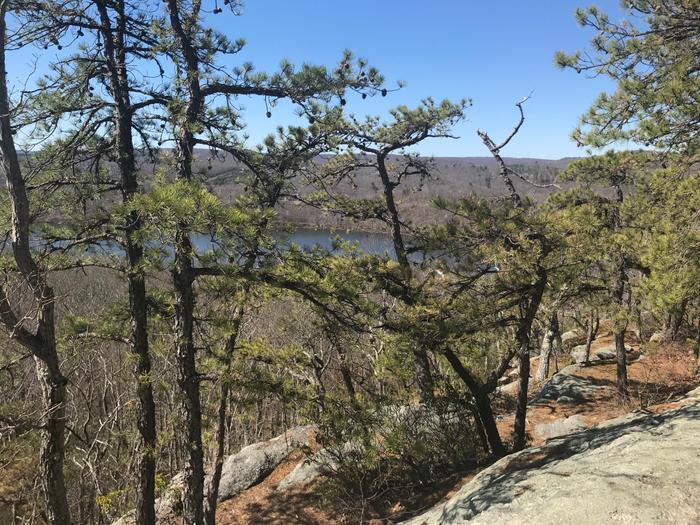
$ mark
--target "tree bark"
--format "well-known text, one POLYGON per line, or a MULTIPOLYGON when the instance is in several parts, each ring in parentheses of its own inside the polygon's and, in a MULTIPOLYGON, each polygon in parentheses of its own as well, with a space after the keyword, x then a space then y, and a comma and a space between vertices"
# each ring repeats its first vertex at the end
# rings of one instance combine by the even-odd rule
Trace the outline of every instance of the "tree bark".
POLYGON ((183 517, 186 524, 201 525, 204 519, 203 511, 204 477, 202 434, 201 427, 201 408, 199 375, 196 368, 196 354, 193 337, 195 299, 194 298, 192 270, 192 261, 189 252, 191 248, 188 234, 183 229, 177 233, 175 264, 173 276, 175 291, 175 310, 176 358, 178 373, 178 384, 182 397, 182 405, 185 418, 185 442, 186 462, 184 471, 185 491, 183 495, 183 517))
POLYGON ((71 524, 71 520, 64 477, 65 441, 65 408, 66 386, 67 381, 60 373, 57 360, 50 359, 46 361, 36 358, 37 366, 37 373, 41 382, 45 414, 40 449, 40 461, 41 483, 47 502, 47 522, 51 525, 71 524))
POLYGON ((531 291, 521 304, 521 318, 517 332, 519 362, 519 386, 516 404, 516 411, 514 425, 514 442, 513 447, 515 451, 524 449, 526 441, 526 421, 530 367, 530 341, 532 325, 541 301, 547 278, 546 273, 541 270, 538 280, 531 291))
POLYGON ((356 400, 356 392, 351 372, 347 365, 344 351, 338 349, 340 360, 340 365, 339 367, 344 386, 348 395, 353 402, 356 400))
POLYGON ((513 427, 513 450, 522 450, 525 446, 525 429, 527 413, 527 393, 530 380, 530 337, 525 334, 524 327, 518 330, 522 333, 518 337, 518 392, 515 409, 515 421, 513 427))
MULTIPOLYGON (((221 383, 219 403, 217 412, 216 443, 216 450, 213 467, 206 484, 206 497, 204 503, 204 520, 207 525, 216 525, 216 513, 219 489, 225 452, 225 441, 227 430, 227 410, 230 396, 229 377, 235 350, 238 340, 245 310, 241 305, 235 309, 232 324, 232 331, 227 339, 224 350, 225 370, 223 379, 221 383)), ((248 293, 246 286, 244 294, 248 293)))
MULTIPOLYGON (((540 267, 536 281, 522 299, 520 306, 520 319, 516 337, 518 347, 519 365, 519 384, 514 425, 514 450, 521 450, 525 445, 525 434, 530 366, 530 344, 532 325, 541 301, 547 281, 546 271, 540 267)), ((514 207, 521 210, 524 208, 523 201, 516 189, 510 175, 513 171, 509 169, 501 155, 501 151, 517 135, 525 120, 523 108, 523 103, 530 97, 526 98, 516 103, 520 116, 517 124, 505 140, 499 144, 495 143, 485 131, 478 130, 477 133, 498 164, 501 178, 505 184, 514 207)), ((537 239, 542 242, 543 251, 548 251, 542 236, 537 234, 537 239)))
POLYGON ((468 407, 472 414, 474 418, 474 422, 479 439, 481 443, 483 449, 486 454, 490 454, 490 446, 489 442, 482 419, 475 402, 468 403, 468 407))
MULTIPOLYGON (((394 189, 396 185, 391 181, 386 164, 386 155, 380 152, 377 156, 377 168, 381 179, 385 202, 388 211, 393 245, 397 260, 402 272, 403 284, 403 291, 402 300, 409 305, 414 304, 415 300, 409 291, 412 277, 412 272, 401 228, 401 221, 394 197, 394 189)), ((412 351, 421 401, 426 402, 433 397, 434 384, 430 367, 430 360, 425 349, 414 343, 412 351)))
POLYGON ((670 341, 677 341, 685 314, 688 299, 684 298, 672 311, 669 317, 669 325, 670 341))
POLYGON ((36 360, 38 377, 42 387, 43 403, 43 425, 41 433, 40 458, 41 483, 46 499, 46 519, 49 525, 70 525, 71 520, 64 475, 65 445, 65 400, 67 379, 60 372, 59 359, 56 347, 54 312, 54 290, 47 284, 44 273, 37 266, 30 249, 30 207, 25 183, 14 144, 11 117, 11 111, 7 83, 6 60, 5 52, 7 1, 3 0, 0 5, 0 175, 5 178, 10 198, 11 216, 11 236, 13 257, 25 283, 32 291, 37 310, 37 322, 36 333, 32 333, 15 314, 5 291, 0 289, 0 317, 11 335, 32 352, 36 360))
POLYGON ((562 334, 559 322, 559 317, 557 316, 554 323, 553 327, 553 331, 554 335, 551 355, 554 357, 555 373, 559 372, 558 360, 562 353, 564 349, 562 338, 562 334))
POLYGON ((216 525, 216 514, 218 499, 218 494, 222 472, 225 450, 226 423, 227 417, 227 406, 229 401, 230 391, 227 381, 221 385, 219 403, 217 414, 216 443, 216 450, 213 467, 210 476, 207 481, 207 490, 204 505, 204 520, 207 525, 216 525))
POLYGON ((519 357, 519 366, 518 391, 516 403, 516 410, 514 424, 514 443, 513 447, 515 451, 523 449, 526 441, 526 420, 530 367, 529 337, 520 338, 518 355, 519 357))
POLYGON ((496 457, 504 456, 506 451, 500 436, 490 402, 488 395, 476 377, 473 376, 464 366, 456 354, 449 347, 445 351, 445 356, 455 372, 458 375, 474 398, 476 408, 483 427, 486 434, 491 454, 496 457))
POLYGON ((225 444, 227 413, 227 407, 230 395, 230 389, 226 381, 221 385, 219 404, 217 412, 216 445, 216 452, 211 474, 208 479, 206 497, 204 504, 204 520, 207 525, 216 525, 216 514, 218 499, 218 495, 225 452, 225 444))
MULTIPOLYGON (((136 524, 141 525, 154 525, 155 521, 156 425, 156 415, 151 373, 151 363, 148 340, 146 284, 143 269, 143 248, 136 237, 142 225, 138 212, 130 212, 127 217, 124 230, 129 300, 130 334, 130 353, 135 359, 134 371, 139 410, 137 424, 140 439, 136 499, 136 524)), ((122 202, 127 203, 138 194, 139 189, 132 133, 133 115, 130 93, 130 83, 126 66, 127 61, 126 40, 126 16, 124 2, 115 2, 117 17, 114 25, 110 17, 105 0, 98 0, 96 4, 102 25, 99 29, 105 46, 106 65, 109 73, 109 87, 115 104, 114 119, 117 133, 115 146, 121 180, 122 202)))
POLYGON ((646 328, 643 319, 642 313, 638 301, 634 305, 634 311, 637 330, 636 331, 637 340, 640 345, 649 342, 647 341, 646 328))
POLYGON ((138 402, 138 415, 137 426, 140 438, 136 502, 136 521, 138 525, 155 525, 155 507, 156 437, 156 415, 152 384, 151 365, 148 342, 146 290, 144 278, 137 266, 140 262, 142 250, 140 246, 127 242, 129 303, 129 313, 131 320, 130 352, 135 358, 134 374, 136 379, 136 386, 138 402))
MULTIPOLYGON (((196 351, 193 338, 195 297, 192 255, 193 251, 185 218, 181 218, 175 241, 175 264, 172 274, 176 301, 175 312, 176 352, 178 371, 178 384, 182 392, 182 405, 186 423, 186 460, 183 501, 183 522, 187 525, 201 525, 204 521, 204 474, 201 429, 201 406, 199 376, 196 369, 196 351)), ((181 5, 175 0, 167 0, 171 27, 180 47, 184 64, 182 81, 186 84, 188 92, 183 118, 178 124, 180 129, 177 143, 178 163, 178 179, 192 181, 192 167, 195 138, 192 130, 198 122, 203 102, 200 84, 199 60, 192 41, 192 34, 184 27, 180 18, 181 5)), ((198 17, 200 4, 197 3, 192 17, 198 17)))
POLYGON ((694 349, 693 348, 694 356, 694 376, 700 374, 700 315, 698 318, 696 330, 694 349))
POLYGON ((597 312, 591 311, 588 324, 586 337, 585 350, 585 355, 584 364, 589 366, 590 362, 590 352, 593 340, 594 340, 598 333, 600 320, 597 312))
POLYGON ((420 397, 421 402, 425 403, 429 401, 433 398, 433 390, 434 384, 431 370, 430 369, 430 361, 427 352, 423 349, 415 345, 413 351, 415 370, 420 397))
MULTIPOLYGON (((40 455, 41 480, 47 503, 47 521, 51 524, 71 523, 63 471, 65 452, 64 448, 65 420, 65 391, 67 379, 61 375, 55 339, 54 310, 54 293, 35 263, 29 250, 28 228, 23 232, 25 224, 29 224, 28 213, 28 201, 18 162, 6 163, 8 146, 14 151, 14 144, 6 142, 6 126, 2 122, 2 164, 1 175, 6 177, 11 196, 12 218, 12 247, 15 261, 28 287, 32 288, 38 314, 36 334, 31 333, 14 313, 5 290, 1 291, 1 315, 6 328, 22 344, 31 351, 37 361, 37 373, 42 389, 44 408, 40 455)), ((0 102, 0 112, 6 114, 0 102)))
MULTIPOLYGON (((614 336, 616 352, 616 383, 618 391, 623 397, 628 397, 628 388, 627 367, 625 345, 625 335, 626 323, 622 324, 616 322, 614 332, 614 336)), ((626 274, 623 263, 620 263, 616 275, 613 291, 615 302, 619 309, 622 310, 624 306, 624 290, 626 274)))
MULTIPOLYGON (((621 323, 616 321, 614 329, 614 335, 616 350, 616 382, 619 393, 625 398, 628 394, 628 385, 625 346, 625 333, 627 322, 621 323)), ((621 250, 617 255, 618 260, 614 278, 613 293, 613 299, 619 310, 618 314, 621 315, 624 305, 624 299, 625 283, 627 279, 625 258, 624 254, 621 250)), ((616 201, 618 206, 613 217, 613 230, 618 231, 623 227, 620 208, 624 200, 624 194, 621 185, 622 177, 614 181, 613 185, 616 195, 616 201)))
POLYGON ((556 336, 556 324, 558 324, 558 316, 556 311, 550 315, 545 333, 542 340, 542 344, 539 357, 539 364, 535 379, 540 382, 545 380, 549 375, 549 364, 556 336))

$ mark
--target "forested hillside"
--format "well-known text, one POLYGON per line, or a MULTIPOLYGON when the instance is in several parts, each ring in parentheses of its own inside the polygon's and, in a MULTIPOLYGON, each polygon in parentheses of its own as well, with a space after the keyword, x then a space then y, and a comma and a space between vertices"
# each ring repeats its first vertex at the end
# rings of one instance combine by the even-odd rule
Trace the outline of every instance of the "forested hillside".
MULTIPOLYGON (((446 217, 432 204, 435 198, 473 195, 496 198, 504 195, 506 188, 498 172, 498 163, 491 157, 468 157, 450 158, 438 157, 425 160, 431 165, 429 181, 411 180, 397 195, 401 202, 403 211, 407 219, 419 224, 437 223, 446 217)), ((202 151, 198 153, 199 160, 198 172, 209 189, 223 200, 230 202, 245 191, 245 167, 224 154, 211 158, 208 151, 202 151)), ((514 183, 520 192, 540 203, 553 189, 557 176, 569 163, 571 159, 558 160, 505 158, 509 165, 533 184, 515 177, 514 183)), ((377 229, 376 225, 369 222, 358 225, 328 213, 322 213, 294 198, 295 194, 290 192, 289 196, 281 201, 278 210, 278 220, 314 227, 341 227, 355 229, 377 229)), ((374 175, 371 171, 359 169, 351 180, 340 182, 336 187, 350 197, 369 198, 377 194, 379 187, 374 175)), ((310 185, 301 185, 295 188, 295 192, 308 193, 310 185)), ((322 165, 325 160, 321 157, 315 161, 322 165)))
POLYGON ((569 476, 594 492, 615 491, 588 514, 557 505, 542 514, 550 523, 607 518, 628 522, 695 523, 698 514, 689 502, 698 485, 697 450, 686 445, 698 422, 697 386, 700 381, 700 0, 624 0, 619 23, 597 8, 577 9, 576 19, 591 38, 591 46, 552 57, 565 74, 607 78, 611 85, 571 127, 582 156, 557 161, 508 157, 527 129, 531 96, 509 102, 507 121, 472 133, 485 157, 443 158, 420 153, 436 142, 451 141, 474 107, 470 99, 403 103, 403 83, 385 77, 370 61, 345 50, 333 66, 286 59, 267 72, 240 58, 247 44, 235 32, 246 16, 240 1, 0 0, 0 227, 0 525, 319 523, 463 523, 472 518, 532 522, 532 498, 558 498, 559 476, 569 476), (387 242, 379 251, 335 235, 331 243, 306 247, 288 241, 305 226, 373 233, 387 242), (293 107, 293 124, 275 127, 256 145, 246 120, 257 106, 267 123, 280 103, 293 107), (659 471, 636 463, 630 449, 654 453, 659 431, 680 447, 659 471), (635 505, 635 495, 668 484, 678 489, 656 504, 635 505), (357 116, 353 106, 387 99, 395 103, 384 115, 357 116), (13 82, 9 71, 28 55, 34 57, 30 76, 13 82), (577 431, 591 438, 596 455, 576 437, 577 431), (624 416, 634 410, 660 416, 624 416), (615 416, 624 419, 585 430, 615 416))
MULTIPOLYGON (((443 217, 433 204, 434 198, 473 195, 495 198, 504 196, 505 186, 498 172, 498 163, 491 157, 429 157, 424 160, 431 165, 429 182, 416 180, 400 191, 400 198, 408 218, 422 224, 439 222, 443 217)), ((194 149, 194 178, 201 182, 224 202, 231 203, 245 193, 248 180, 246 166, 225 152, 213 152, 203 148, 194 149)), ((541 202, 549 194, 567 183, 557 184, 557 177, 568 165, 572 159, 555 160, 505 157, 506 163, 528 180, 517 178, 513 181, 520 192, 537 202, 541 202)), ((295 197, 310 191, 311 186, 303 183, 281 199, 275 221, 315 227, 330 227, 342 225, 353 228, 376 228, 370 222, 360 226, 347 222, 339 223, 338 218, 308 206, 295 197)), ((337 188, 350 196, 367 198, 376 194, 379 188, 371 172, 359 168, 351 181, 340 181, 337 188)), ((149 187, 154 183, 155 173, 167 173, 167 167, 172 160, 175 151, 169 149, 158 149, 151 152, 151 157, 141 159, 144 168, 140 176, 145 186, 149 187)), ((322 164, 326 161, 320 155, 313 163, 322 164)), ((20 158, 25 157, 20 150, 20 158)))

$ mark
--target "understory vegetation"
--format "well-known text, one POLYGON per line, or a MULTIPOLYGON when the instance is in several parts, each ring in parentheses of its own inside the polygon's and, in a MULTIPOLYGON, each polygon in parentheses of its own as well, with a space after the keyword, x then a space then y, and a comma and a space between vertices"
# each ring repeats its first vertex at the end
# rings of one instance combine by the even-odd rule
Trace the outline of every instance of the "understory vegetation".
POLYGON ((276 436, 295 425, 314 424, 330 470, 321 491, 351 520, 361 521, 430 485, 528 446, 526 423, 531 375, 541 382, 572 359, 561 337, 569 332, 585 347, 584 365, 596 335, 611 332, 615 346, 616 386, 621 404, 632 396, 626 368, 629 337, 645 345, 652 335, 691 346, 696 364, 700 347, 700 76, 700 1, 624 1, 628 20, 617 25, 595 7, 577 12, 580 24, 596 32, 591 51, 556 55, 560 67, 614 79, 617 90, 600 96, 572 134, 593 153, 558 166, 513 164, 505 156, 525 122, 527 98, 513 106, 513 131, 506 138, 479 131, 489 163, 476 178, 436 189, 441 170, 460 170, 416 153, 426 140, 454 140, 452 129, 468 115, 471 102, 424 99, 416 108, 399 105, 386 116, 356 117, 367 97, 402 97, 369 63, 346 50, 335 67, 284 62, 272 73, 257 72, 251 64, 227 67, 246 44, 209 26, 212 15, 236 17, 243 8, 236 2, 93 0, 0 0, 0 173, 7 186, 0 204, 3 232, 0 286, 0 523, 109 524, 133 509, 136 524, 156 524, 155 502, 175 476, 182 473, 182 523, 215 525, 223 459, 249 444, 276 436), (338 236, 332 249, 295 246, 291 218, 306 221, 318 216, 328 223, 384 234, 391 249, 377 254, 338 236), (280 104, 295 107, 297 123, 276 129, 256 148, 246 143, 243 102, 252 99, 263 103, 268 117, 280 104), (57 57, 35 82, 20 88, 8 84, 7 59, 23 48, 53 49, 57 57), (498 389, 508 380, 518 382, 514 399, 503 396, 498 389), (513 427, 504 428, 497 415, 513 412, 513 427), (611 148, 624 140, 635 149, 611 148), (206 238, 206 250, 192 241, 206 238))

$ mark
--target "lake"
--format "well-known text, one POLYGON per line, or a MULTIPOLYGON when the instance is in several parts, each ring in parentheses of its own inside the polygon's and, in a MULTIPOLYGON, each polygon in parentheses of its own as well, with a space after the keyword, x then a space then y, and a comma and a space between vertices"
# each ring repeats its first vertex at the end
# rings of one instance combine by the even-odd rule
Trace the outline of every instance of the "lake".
MULTIPOLYGON (((347 241, 358 243, 361 251, 371 254, 383 254, 388 253, 393 256, 394 252, 392 240, 388 235, 376 233, 357 232, 338 230, 299 228, 291 232, 274 232, 273 236, 283 244, 295 244, 304 249, 311 249, 317 246, 328 250, 332 249, 334 240, 338 238, 347 241)), ((212 250, 210 237, 205 235, 196 235, 191 238, 197 253, 204 253, 212 250)))

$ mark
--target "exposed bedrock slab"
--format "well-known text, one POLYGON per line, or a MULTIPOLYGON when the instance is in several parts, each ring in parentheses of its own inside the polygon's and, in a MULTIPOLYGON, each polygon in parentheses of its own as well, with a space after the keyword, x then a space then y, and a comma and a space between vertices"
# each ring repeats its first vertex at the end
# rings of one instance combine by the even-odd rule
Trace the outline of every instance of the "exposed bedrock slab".
POLYGON ((539 525, 634 524, 687 525, 700 523, 700 447, 697 442, 700 431, 700 388, 688 394, 689 401, 685 406, 658 414, 644 415, 632 414, 606 422, 594 428, 551 440, 540 446, 507 456, 482 472, 446 502, 409 521, 405 525, 435 524, 514 525, 535 523, 539 525))

